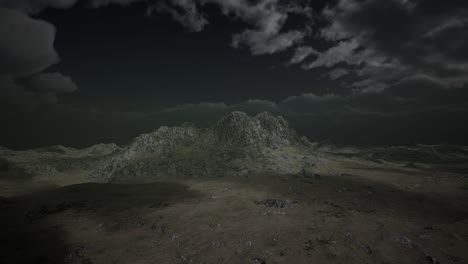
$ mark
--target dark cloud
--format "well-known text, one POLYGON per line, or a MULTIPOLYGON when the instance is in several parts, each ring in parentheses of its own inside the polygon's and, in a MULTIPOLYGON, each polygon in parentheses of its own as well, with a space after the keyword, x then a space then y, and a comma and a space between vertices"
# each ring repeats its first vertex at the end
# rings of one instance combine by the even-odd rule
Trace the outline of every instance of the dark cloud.
POLYGON ((27 15, 12 9, 0 8, 0 95, 5 98, 21 105, 33 105, 44 102, 56 102, 56 94, 76 91, 77 87, 70 78, 57 73, 41 73, 41 71, 58 62, 59 58, 53 46, 55 38, 55 27, 49 23, 41 20, 30 18, 27 15))
POLYGON ((240 33, 234 34, 232 44, 235 48, 243 44, 248 46, 254 55, 265 54, 272 54, 286 49, 302 41, 305 36, 304 28, 300 30, 283 31, 284 25, 290 13, 297 13, 301 8, 296 5, 283 5, 277 0, 262 0, 254 2, 243 0, 200 0, 203 4, 212 3, 219 5, 225 15, 232 15, 253 26, 253 29, 248 29, 240 33))
POLYGON ((49 23, 41 20, 33 19, 23 14, 10 9, 0 8, 0 74, 17 76, 31 74, 42 70, 57 62, 59 58, 53 46, 55 35, 55 27, 49 23))
POLYGON ((164 1, 158 2, 148 8, 147 15, 151 16, 154 12, 163 13, 169 13, 173 19, 177 21, 185 27, 192 31, 197 32, 202 31, 205 26, 209 23, 203 14, 199 12, 198 7, 195 1, 185 0, 173 0, 168 2, 164 1))
POLYGON ((23 11, 27 13, 36 13, 43 9, 47 7, 60 8, 62 9, 69 8, 76 4, 79 0, 0 0, 0 6, 14 9, 23 11))
MULTIPOLYGON (((454 0, 448 2, 415 0, 341 0, 329 2, 329 6, 322 11, 322 18, 329 23, 324 27, 315 27, 317 37, 329 41, 332 46, 320 53, 314 52, 315 46, 299 46, 289 64, 304 62, 303 67, 307 69, 326 67, 330 68, 340 63, 344 63, 355 66, 355 74, 363 79, 350 86, 360 88, 380 88, 408 76, 422 74, 438 78, 449 86, 462 86, 468 81, 464 73, 468 70, 468 54, 466 33, 468 22, 468 5, 466 1, 454 0), (312 54, 318 57, 308 62, 303 61, 312 54)), ((148 14, 161 13, 169 13, 174 19, 193 31, 201 31, 209 22, 209 18, 202 12, 206 5, 217 5, 225 15, 244 22, 251 27, 239 32, 232 32, 232 47, 248 46, 254 55, 276 53, 303 43, 308 36, 312 33, 311 29, 316 21, 315 14, 319 11, 313 9, 310 1, 291 1, 269 0, 252 1, 242 0, 166 0, 148 4, 148 14), (301 16, 307 19, 286 29, 285 23, 292 16, 301 16)), ((68 8, 76 4, 78 0, 0 0, 0 5, 32 12, 48 6, 56 8, 68 8)), ((126 5, 137 2, 146 2, 141 0, 90 0, 91 6, 98 7, 111 4, 126 5)))
MULTIPOLYGON (((468 69, 468 34, 468 5, 467 1, 404 0, 340 0, 337 5, 327 8, 323 13, 324 17, 329 21, 329 25, 320 30, 319 36, 335 44, 307 66, 311 68, 324 66, 330 67, 343 62, 355 66, 356 75, 371 79, 361 84, 371 84, 375 87, 377 83, 389 84, 412 75, 426 75, 438 79, 447 86, 463 86, 468 80, 466 73, 468 69)), ((355 87, 361 86, 358 82, 355 87)))
POLYGON ((250 47, 252 54, 256 55, 267 54, 272 54, 277 52, 282 51, 296 44, 301 42, 304 37, 303 33, 299 31, 292 31, 284 33, 279 33, 278 31, 274 31, 270 32, 261 30, 247 30, 239 34, 234 35, 232 45, 237 48, 240 47, 241 43, 246 45, 250 47))
POLYGON ((335 68, 329 72, 329 75, 332 80, 335 80, 341 78, 341 77, 346 75, 350 73, 351 72, 347 69, 341 68, 335 68))
MULTIPOLYGON (((254 55, 267 54, 271 54, 282 51, 299 43, 303 40, 306 35, 306 25, 294 30, 283 31, 284 26, 289 14, 293 14, 308 17, 311 15, 310 8, 306 5, 299 5, 297 1, 292 1, 286 4, 278 0, 262 0, 253 2, 246 0, 164 0, 166 1, 149 2, 147 15, 151 15, 155 13, 168 13, 177 21, 189 29, 196 32, 201 31, 209 23, 205 16, 200 9, 207 4, 213 4, 218 6, 225 15, 234 17, 252 26, 252 28, 247 29, 242 32, 233 34, 232 39, 232 47, 239 47, 245 45, 250 48, 254 55)), ((61 8, 69 8, 76 4, 79 0, 0 0, 0 6, 18 9, 30 13, 36 13, 46 7, 61 8)), ((92 0, 90 1, 92 7, 99 7, 111 4, 127 5, 138 2, 146 2, 141 0, 92 0)))
MULTIPOLYGON (((284 50, 302 42, 306 34, 306 27, 287 31, 283 31, 285 23, 290 13, 307 15, 308 13, 304 11, 305 7, 298 6, 297 4, 284 5, 277 0, 263 0, 254 2, 243 0, 197 0, 202 5, 210 3, 218 5, 225 15, 231 15, 253 26, 253 29, 247 29, 240 33, 235 33, 232 38, 232 47, 239 47, 243 45, 248 46, 254 55, 267 54, 272 54, 284 50)), ((193 4, 194 1, 184 1, 186 5, 193 4)))
POLYGON ((313 48, 309 46, 302 46, 295 49, 295 52, 292 58, 290 59, 289 64, 295 64, 300 63, 305 60, 305 59, 311 55, 319 55, 320 53, 313 48))
MULTIPOLYGON (((223 102, 186 104, 148 113, 120 111, 116 112, 66 105, 57 101, 57 95, 75 91, 77 87, 70 77, 52 71, 49 67, 57 63, 59 58, 54 48, 55 28, 52 24, 33 17, 47 7, 66 9, 76 4, 78 0, 0 0, 0 6, 12 9, 0 9, 0 122, 10 126, 0 131, 1 145, 19 148, 57 144, 84 146, 102 142, 125 143, 138 134, 150 131, 162 125, 178 125, 184 121, 206 126, 232 111, 238 110, 253 114, 267 111, 285 116, 300 133, 318 141, 327 140, 344 144, 406 144, 415 141, 422 143, 447 143, 468 144, 468 106, 467 77, 468 63, 468 5, 466 1, 406 0, 332 0, 322 12, 312 10, 308 1, 259 0, 176 0, 156 1, 132 0, 97 0, 87 1, 93 8, 112 4, 126 5, 138 2, 148 6, 148 15, 167 14, 191 31, 203 31, 211 21, 209 15, 204 13, 208 6, 217 8, 225 18, 236 21, 238 26, 230 33, 232 46, 237 48, 246 47, 255 55, 278 53, 290 49, 292 57, 276 64, 297 65, 319 76, 328 76, 331 80, 344 79, 350 92, 335 94, 309 92, 276 102, 265 100, 245 100, 239 103, 229 104, 223 102), (297 16, 302 18, 301 23, 290 22, 297 16)), ((186 84, 187 94, 196 94, 197 85, 186 84)), ((237 78, 232 74, 227 74, 225 78, 237 78)), ((303 91, 315 91, 312 83, 311 88, 303 91)), ((256 81, 255 70, 251 80, 256 81)))
POLYGON ((74 92, 78 89, 77 85, 73 82, 71 78, 67 76, 65 76, 60 73, 54 72, 56 73, 40 73, 29 77, 22 81, 24 87, 34 92, 43 93, 48 93, 57 94, 74 92))
POLYGON ((341 62, 345 62, 349 64, 357 64, 361 63, 361 58, 355 56, 354 52, 359 46, 358 41, 351 40, 349 41, 341 41, 335 46, 322 53, 318 54, 318 58, 304 67, 307 69, 322 67, 331 67, 341 62))

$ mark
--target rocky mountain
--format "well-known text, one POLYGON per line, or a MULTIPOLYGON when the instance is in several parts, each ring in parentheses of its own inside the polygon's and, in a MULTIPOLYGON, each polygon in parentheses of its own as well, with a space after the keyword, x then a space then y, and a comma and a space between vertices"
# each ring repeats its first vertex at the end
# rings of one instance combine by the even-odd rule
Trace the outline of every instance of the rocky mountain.
POLYGON ((55 181, 73 177, 76 181, 89 182, 143 183, 178 177, 187 178, 235 176, 246 176, 254 174, 288 174, 300 175, 308 171, 328 171, 338 163, 349 160, 377 165, 384 163, 394 166, 432 170, 448 170, 444 164, 451 164, 450 171, 465 171, 468 158, 468 148, 461 146, 429 145, 360 148, 346 147, 336 147, 329 145, 312 144, 304 137, 299 137, 283 118, 274 116, 268 113, 262 113, 256 116, 249 116, 242 112, 232 112, 208 128, 198 128, 188 124, 177 127, 161 127, 150 133, 140 135, 127 145, 122 147, 112 144, 100 144, 84 149, 77 149, 60 146, 55 146, 23 151, 15 151, 0 147, 0 180, 5 177, 30 178, 55 181))
POLYGON ((161 127, 151 133, 140 135, 126 146, 120 147, 114 144, 100 144, 84 149, 76 149, 58 145, 54 146, 22 151, 15 151, 0 147, 0 176, 19 174, 25 177, 52 180, 73 176, 82 178, 86 181, 103 182, 149 182, 169 177, 187 177, 241 175, 266 172, 285 173, 297 172, 313 163, 309 150, 310 143, 304 138, 300 138, 282 117, 276 117, 268 113, 263 113, 256 116, 249 116, 242 112, 233 112, 207 128, 199 128, 186 124, 179 127, 161 127))
POLYGON ((213 133, 217 142, 225 146, 231 147, 236 146, 253 146, 261 148, 264 147, 275 149, 281 147, 289 145, 295 141, 295 134, 289 127, 287 122, 281 117, 275 117, 266 112, 260 114, 255 117, 250 117, 242 112, 233 112, 216 123, 212 129, 212 133, 213 133))
POLYGON ((162 127, 151 133, 142 135, 136 138, 125 148, 103 160, 90 175, 96 180, 106 182, 142 182, 164 177, 187 177, 241 175, 249 173, 274 172, 290 173, 300 171, 303 167, 312 162, 310 156, 306 152, 310 143, 304 138, 299 138, 282 117, 275 117, 268 113, 264 113, 251 117, 242 112, 233 112, 220 120, 211 127, 202 129, 187 125, 180 127, 162 127))

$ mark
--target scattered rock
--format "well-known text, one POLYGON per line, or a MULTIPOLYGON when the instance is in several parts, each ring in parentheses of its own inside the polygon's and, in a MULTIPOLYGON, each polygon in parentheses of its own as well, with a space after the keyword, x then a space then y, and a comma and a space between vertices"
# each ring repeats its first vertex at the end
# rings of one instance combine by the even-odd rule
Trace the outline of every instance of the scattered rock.
POLYGON ((91 264, 93 263, 91 259, 86 254, 87 250, 88 252, 88 247, 85 245, 81 245, 72 250, 72 251, 69 256, 67 264, 68 263, 74 263, 87 264, 91 264))
POLYGON ((252 261, 253 264, 266 264, 266 261, 264 259, 260 258, 254 258, 252 261))
POLYGON ((309 251, 311 251, 315 249, 315 244, 312 240, 308 240, 305 244, 304 242, 304 250, 309 251))
POLYGON ((271 214, 276 215, 286 215, 286 213, 281 211, 267 211, 262 214, 264 215, 273 215, 271 214))
POLYGON ((305 168, 301 168, 303 169, 294 177, 300 180, 311 184, 317 181, 317 180, 321 180, 323 177, 319 174, 313 173, 309 171, 305 168))
POLYGON ((332 245, 336 244, 336 241, 329 239, 322 239, 318 238, 314 240, 309 240, 305 243, 304 244, 304 250, 309 251, 310 251, 314 250, 316 246, 323 246, 332 245))
POLYGON ((339 205, 333 202, 329 201, 325 201, 326 204, 332 207, 342 209, 342 206, 339 205))
POLYGON ((363 249, 364 249, 367 254, 371 254, 373 251, 371 247, 361 242, 358 242, 359 246, 363 249))
POLYGON ((272 199, 266 199, 259 201, 255 201, 255 204, 260 205, 267 206, 265 207, 284 208, 293 208, 297 206, 298 205, 298 201, 294 200, 290 200, 272 199))
POLYGON ((318 245, 322 246, 325 245, 331 245, 336 244, 336 241, 334 241, 330 239, 317 239, 316 241, 318 245))
POLYGON ((434 257, 430 255, 424 250, 421 247, 418 243, 414 242, 405 236, 401 236, 396 240, 399 242, 403 245, 410 248, 413 248, 419 251, 429 263, 434 264, 440 264, 440 262, 434 257))

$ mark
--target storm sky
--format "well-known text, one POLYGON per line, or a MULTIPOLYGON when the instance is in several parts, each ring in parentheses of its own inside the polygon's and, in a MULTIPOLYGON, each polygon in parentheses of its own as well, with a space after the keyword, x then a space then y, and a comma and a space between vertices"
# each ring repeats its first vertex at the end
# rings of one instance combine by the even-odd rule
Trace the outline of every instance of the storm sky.
POLYGON ((468 144, 468 13, 468 0, 336 0, 332 1, 228 0, 0 0, 0 142, 1 146, 18 149, 60 144, 75 147, 83 147, 103 142, 127 143, 138 134, 151 131, 162 125, 178 125, 186 121, 205 127, 231 111, 238 110, 253 114, 267 111, 284 116, 299 133, 307 136, 310 140, 344 145, 459 144, 468 144))

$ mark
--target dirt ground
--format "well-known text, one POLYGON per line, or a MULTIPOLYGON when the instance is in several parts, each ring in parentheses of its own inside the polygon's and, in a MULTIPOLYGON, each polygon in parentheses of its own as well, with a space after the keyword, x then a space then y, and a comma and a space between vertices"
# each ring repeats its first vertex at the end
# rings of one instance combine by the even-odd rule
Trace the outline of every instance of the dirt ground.
POLYGON ((172 179, 137 185, 82 183, 60 187, 51 184, 28 181, 1 181, 0 186, 0 202, 2 234, 0 238, 0 263, 251 263, 255 264, 290 263, 468 263, 468 180, 466 174, 367 164, 337 161, 310 173, 291 175, 276 175, 272 174, 188 179, 172 179))

